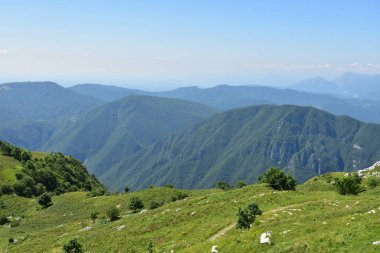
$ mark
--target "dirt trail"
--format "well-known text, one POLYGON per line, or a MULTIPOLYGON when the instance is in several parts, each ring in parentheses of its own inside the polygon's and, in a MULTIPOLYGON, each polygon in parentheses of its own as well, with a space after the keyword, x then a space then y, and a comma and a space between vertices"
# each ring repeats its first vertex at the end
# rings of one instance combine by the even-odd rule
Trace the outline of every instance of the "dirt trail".
MULTIPOLYGON (((275 209, 264 212, 264 215, 277 212, 279 211, 283 211, 283 210, 292 208, 304 206, 306 204, 308 204, 312 202, 320 202, 318 201, 306 201, 306 202, 285 206, 275 209)), ((209 241, 213 241, 225 235, 227 232, 235 227, 236 223, 233 223, 229 225, 216 233, 208 239, 209 241)))
POLYGON ((219 238, 220 237, 224 236, 226 232, 227 232, 235 227, 236 223, 233 223, 219 231, 208 239, 209 241, 213 241, 219 238))

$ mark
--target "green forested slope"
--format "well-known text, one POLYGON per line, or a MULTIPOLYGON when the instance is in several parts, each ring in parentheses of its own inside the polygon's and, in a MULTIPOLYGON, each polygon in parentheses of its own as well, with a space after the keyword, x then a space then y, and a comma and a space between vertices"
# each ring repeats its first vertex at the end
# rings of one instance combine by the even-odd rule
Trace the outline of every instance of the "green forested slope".
POLYGON ((161 98, 145 96, 129 96, 96 109, 87 114, 86 117, 75 122, 70 122, 68 126, 53 137, 51 141, 46 144, 43 149, 49 151, 59 151, 71 155, 85 162, 89 169, 97 175, 101 175, 112 166, 126 156, 134 153, 149 145, 163 137, 181 128, 191 124, 196 123, 216 113, 215 110, 203 105, 192 102, 173 99, 161 98))
POLYGON ((205 188, 213 186, 217 180, 223 180, 233 184, 238 180, 243 179, 249 182, 254 182, 262 171, 271 166, 279 166, 294 174, 301 183, 316 175, 333 171, 353 170, 365 167, 380 159, 380 125, 366 124, 348 117, 340 117, 309 107, 285 106, 256 106, 233 110, 218 114, 211 118, 201 123, 178 132, 133 155, 122 160, 99 179, 111 189, 119 190, 128 185, 135 189, 140 189, 152 185, 160 185, 171 183, 180 188, 205 188))
POLYGON ((31 152, 9 144, 5 142, 0 141, 0 194, 15 194, 26 197, 36 197, 46 192, 52 194, 61 194, 67 192, 80 191, 92 191, 95 195, 102 194, 106 192, 105 188, 99 183, 96 177, 90 175, 81 162, 71 157, 65 156, 60 153, 51 153, 31 152))

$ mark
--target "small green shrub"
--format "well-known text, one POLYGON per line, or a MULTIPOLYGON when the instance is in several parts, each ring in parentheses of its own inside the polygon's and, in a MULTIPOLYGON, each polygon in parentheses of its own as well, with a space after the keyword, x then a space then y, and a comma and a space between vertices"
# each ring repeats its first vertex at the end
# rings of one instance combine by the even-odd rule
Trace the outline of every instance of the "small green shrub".
POLYGON ((80 253, 84 252, 83 247, 77 240, 78 239, 71 239, 69 242, 64 245, 63 244, 63 249, 65 253, 80 253))
POLYGON ((184 193, 180 193, 182 192, 178 193, 174 196, 172 196, 172 202, 174 202, 178 200, 186 199, 188 196, 188 194, 184 193))
POLYGON ((219 189, 224 190, 228 190, 232 189, 232 186, 230 185, 226 182, 222 181, 218 181, 216 184, 216 188, 219 189))
POLYGON ((243 181, 241 180, 237 182, 236 185, 237 188, 242 188, 246 186, 247 184, 243 181))
POLYGON ((143 202, 140 200, 141 199, 135 196, 133 196, 130 201, 129 206, 128 204, 128 208, 134 212, 136 212, 144 208, 144 206, 143 202))
POLYGON ((149 204, 149 209, 155 209, 162 206, 164 203, 164 202, 151 201, 149 204))
POLYGON ((165 187, 170 188, 174 188, 174 185, 172 184, 166 184, 165 187))
POLYGON ((119 219, 120 214, 119 209, 116 208, 116 207, 112 207, 107 210, 107 215, 110 221, 114 221, 119 219))
POLYGON ((43 208, 47 208, 52 205, 52 202, 50 194, 49 194, 45 192, 45 193, 42 194, 37 200, 37 201, 43 208))
POLYGON ((124 189, 124 192, 127 193, 130 191, 129 187, 127 185, 124 189))
POLYGON ((0 215, 0 225, 3 225, 10 222, 10 220, 4 215, 0 215))
POLYGON ((13 192, 13 187, 9 185, 3 185, 2 184, 1 189, 2 194, 9 195, 13 193, 14 191, 13 192))
POLYGON ((360 193, 363 189, 361 186, 362 178, 356 173, 352 174, 348 175, 350 176, 345 176, 341 178, 335 178, 334 182, 336 187, 337 187, 338 191, 341 195, 356 195, 360 193))
POLYGON ((370 188, 372 189, 377 187, 378 183, 378 181, 375 177, 371 177, 368 179, 368 183, 367 181, 369 188, 370 188))
POLYGON ((250 204, 247 208, 243 209, 239 207, 237 215, 238 216, 238 220, 236 226, 237 229, 248 229, 250 228, 252 223, 254 222, 257 215, 261 215, 262 213, 263 212, 259 209, 258 205, 253 203, 254 204, 250 204))
POLYGON ((99 212, 98 211, 94 211, 92 212, 91 212, 90 216, 93 223, 95 223, 95 222, 98 217, 99 212))
POLYGON ((270 167, 265 173, 260 176, 259 175, 258 181, 261 183, 266 183, 270 185, 273 189, 278 190, 295 190, 296 185, 296 181, 294 177, 290 174, 286 175, 282 170, 276 167, 270 167))

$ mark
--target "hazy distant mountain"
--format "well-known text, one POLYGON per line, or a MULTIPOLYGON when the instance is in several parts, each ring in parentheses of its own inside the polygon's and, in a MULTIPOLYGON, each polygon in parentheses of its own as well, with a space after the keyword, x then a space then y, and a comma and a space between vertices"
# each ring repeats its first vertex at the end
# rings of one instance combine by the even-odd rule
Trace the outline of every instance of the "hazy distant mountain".
POLYGON ((346 115, 368 122, 380 123, 380 104, 375 101, 366 101, 351 99, 345 99, 330 95, 324 94, 316 94, 319 88, 323 91, 318 93, 328 93, 334 91, 339 93, 338 85, 320 78, 306 80, 296 85, 295 88, 300 88, 304 87, 311 92, 302 92, 290 89, 283 89, 261 86, 238 86, 220 85, 209 88, 200 88, 195 86, 187 87, 161 92, 149 92, 104 85, 80 85, 72 87, 75 90, 82 90, 83 94, 93 96, 104 100, 127 96, 133 94, 143 94, 153 96, 174 98, 192 101, 204 104, 219 110, 226 110, 253 105, 268 104, 280 105, 285 104, 291 104, 303 106, 312 106, 339 115, 346 115), (317 88, 313 88, 313 84, 318 84, 317 88), (326 89, 331 86, 333 88, 326 89))
POLYGON ((353 73, 349 72, 351 73, 346 73, 334 80, 334 81, 338 86, 340 88, 343 95, 347 96, 363 98, 372 99, 380 99, 380 75, 370 75, 353 73))
POLYGON ((43 143, 47 141, 55 129, 63 122, 70 120, 74 120, 90 110, 104 103, 100 100, 82 95, 73 91, 66 89, 52 82, 20 82, 18 83, 12 83, 0 84, 0 139, 11 142, 16 145, 31 149, 39 148, 43 143))
POLYGON ((196 123, 216 113, 217 111, 206 106, 197 103, 175 99, 163 98, 144 96, 129 96, 95 109, 87 114, 85 117, 75 122, 71 122, 60 131, 56 133, 48 143, 42 148, 47 151, 58 151, 66 153, 86 162, 89 170, 97 175, 99 175, 126 156, 134 153, 149 145, 163 137, 181 128, 191 124, 196 123))
POLYGON ((312 78, 304 80, 298 83, 291 86, 290 87, 290 88, 295 90, 313 93, 326 94, 331 94, 340 95, 341 91, 337 84, 320 77, 315 77, 317 78, 312 78))
POLYGON ((288 104, 303 106, 311 106, 339 115, 346 115, 368 122, 380 122, 380 104, 373 101, 369 101, 347 100, 338 98, 330 95, 316 94, 297 91, 289 89, 279 89, 270 87, 258 86, 248 87, 250 86, 235 86, 222 85, 203 89, 196 87, 187 87, 165 92, 153 93, 158 96, 170 97, 199 102, 218 109, 224 110, 252 105, 269 104, 279 105, 288 104))
POLYGON ((67 88, 69 89, 77 92, 81 94, 99 99, 107 102, 111 102, 126 96, 135 94, 136 95, 141 95, 146 94, 146 92, 134 89, 123 88, 121 87, 109 85, 91 84, 80 84, 67 88))
POLYGON ((79 93, 64 88, 53 82, 21 82, 17 83, 12 83, 0 84, 0 107, 6 107, 23 114, 31 118, 42 120, 70 117, 76 117, 99 105, 104 104, 100 100, 79 94, 79 93))
POLYGON ((363 123, 349 117, 342 116, 338 117, 311 107, 283 106, 264 105, 237 109, 218 114, 194 126, 189 127, 161 140, 129 157, 125 157, 116 165, 110 168, 105 175, 101 176, 101 181, 113 190, 120 190, 126 185, 136 189, 146 188, 150 185, 163 185, 167 183, 171 183, 180 188, 206 188, 213 187, 218 180, 223 180, 233 184, 237 181, 242 179, 248 182, 254 182, 260 174, 270 166, 279 166, 294 174, 300 182, 319 174, 334 171, 351 170, 365 167, 380 159, 380 125, 363 123))
POLYGON ((336 79, 332 81, 328 81, 322 78, 316 78, 308 79, 289 87, 296 90, 317 93, 331 94, 336 95, 342 97, 350 97, 364 99, 371 99, 376 100, 380 99, 380 75, 371 75, 348 72, 342 75, 336 79))

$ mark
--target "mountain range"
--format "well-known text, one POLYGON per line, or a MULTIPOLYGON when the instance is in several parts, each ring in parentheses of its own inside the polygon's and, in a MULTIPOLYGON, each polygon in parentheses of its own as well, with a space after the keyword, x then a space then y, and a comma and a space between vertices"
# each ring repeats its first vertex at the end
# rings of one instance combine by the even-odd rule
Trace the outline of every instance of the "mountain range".
POLYGON ((200 121, 216 113, 217 111, 204 105, 188 101, 164 98, 132 95, 118 100, 93 110, 80 120, 73 122, 69 122, 63 129, 53 136, 51 140, 44 145, 42 149, 50 151, 59 151, 73 156, 85 162, 91 172, 100 175, 112 165, 118 162, 121 158, 132 154, 173 132, 183 127, 200 121))
POLYGON ((51 82, 6 83, 0 85, 0 139, 25 148, 44 151, 63 152, 79 159, 112 190, 121 190, 127 183, 133 189, 139 189, 154 184, 172 183, 179 187, 190 188, 203 188, 212 186, 216 180, 223 180, 230 183, 246 177, 249 182, 254 182, 258 174, 269 166, 279 166, 296 175, 300 183, 313 176, 330 171, 361 169, 378 159, 376 139, 380 132, 377 125, 363 122, 380 122, 380 101, 364 96, 356 98, 350 93, 340 94, 342 88, 356 90, 361 80, 368 80, 362 93, 376 94, 376 76, 365 76, 349 73, 331 82, 320 78, 306 80, 292 87, 298 89, 314 89, 309 92, 261 86, 239 86, 219 85, 211 88, 185 87, 163 92, 153 92, 96 84, 82 84, 67 88, 51 82), (321 94, 320 89, 337 95, 321 94))
POLYGON ((292 89, 309 92, 325 94, 329 94, 342 97, 351 98, 369 99, 374 100, 379 100, 380 94, 380 75, 371 75, 348 72, 331 81, 329 81, 320 77, 308 79, 289 87, 292 89))
POLYGON ((215 181, 222 180, 232 184, 239 180, 245 180, 251 183, 256 181, 258 176, 266 169, 271 166, 278 166, 295 175, 299 182, 303 182, 314 176, 333 171, 350 171, 367 166, 380 159, 380 125, 363 123, 352 118, 344 116, 336 116, 311 107, 262 105, 231 110, 214 116, 194 126, 190 126, 163 139, 129 157, 124 157, 114 166, 110 167, 104 175, 100 175, 101 182, 113 190, 120 190, 126 185, 136 189, 146 188, 150 185, 163 185, 171 183, 180 188, 209 188, 215 185, 215 181))

